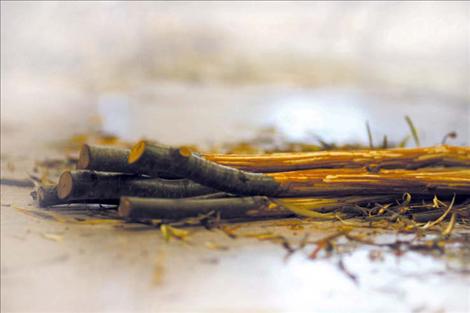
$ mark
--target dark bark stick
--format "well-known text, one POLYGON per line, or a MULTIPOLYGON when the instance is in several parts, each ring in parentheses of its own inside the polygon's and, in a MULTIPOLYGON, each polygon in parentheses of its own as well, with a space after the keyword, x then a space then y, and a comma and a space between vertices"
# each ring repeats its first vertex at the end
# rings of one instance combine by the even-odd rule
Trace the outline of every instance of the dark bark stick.
POLYGON ((120 216, 128 218, 167 219, 176 219, 192 217, 202 214, 206 214, 212 211, 220 213, 221 218, 227 219, 250 218, 278 218, 292 216, 297 212, 309 210, 323 213, 330 212, 347 207, 352 207, 377 201, 395 201, 397 197, 385 196, 368 196, 329 198, 270 198, 262 196, 256 196, 252 197, 239 197, 204 199, 193 198, 179 199, 159 199, 127 197, 122 197, 120 203, 119 212, 120 216))
POLYGON ((150 176, 157 176, 160 170, 164 169, 173 174, 187 178, 204 185, 223 191, 240 195, 262 195, 275 196, 281 192, 280 185, 272 178, 267 175, 247 172, 221 165, 204 159, 184 148, 179 149, 142 141, 134 146, 129 157, 129 163, 134 166, 139 168, 139 171, 150 176))
POLYGON ((217 190, 197 184, 188 180, 167 180, 156 178, 144 178, 133 175, 87 171, 66 171, 60 176, 57 192, 59 199, 68 200, 72 199, 77 200, 88 200, 113 199, 118 200, 123 196, 148 197, 171 198, 177 198, 199 196, 217 192, 217 190))
POLYGON ((201 214, 206 214, 212 211, 219 212, 221 217, 227 219, 234 218, 253 217, 280 217, 293 216, 292 212, 276 206, 269 206, 269 199, 261 196, 255 197, 243 197, 212 199, 161 199, 141 198, 125 197, 121 198, 119 209, 119 216, 132 219, 178 219, 197 216, 201 214))
POLYGON ((57 194, 57 185, 42 185, 32 192, 33 199, 37 200, 39 207, 47 207, 59 205, 72 204, 78 203, 95 204, 119 204, 119 201, 116 199, 89 199, 85 200, 81 199, 74 199, 72 198, 64 200, 59 198, 57 194))
MULTIPOLYGON (((102 146, 98 146, 83 144, 81 149, 77 165, 77 169, 98 171, 119 173, 136 174, 146 174, 139 172, 139 167, 138 167, 128 163, 128 158, 130 153, 130 149, 102 146)), ((159 171, 156 175, 156 177, 171 179, 178 178, 174 176, 164 171, 159 171)))

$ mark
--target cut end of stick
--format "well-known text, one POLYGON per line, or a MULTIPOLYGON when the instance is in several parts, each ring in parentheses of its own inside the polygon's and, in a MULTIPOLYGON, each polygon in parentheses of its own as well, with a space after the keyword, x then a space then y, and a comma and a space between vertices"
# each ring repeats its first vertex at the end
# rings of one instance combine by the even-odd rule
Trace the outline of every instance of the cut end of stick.
POLYGON ((89 166, 91 162, 91 155, 90 148, 88 144, 83 144, 80 151, 79 158, 77 164, 77 169, 88 169, 89 166))
POLYGON ((71 172, 67 171, 60 176, 59 181, 57 188, 57 194, 60 199, 65 199, 71 194, 73 186, 73 180, 71 172))
POLYGON ((191 149, 187 147, 181 147, 180 149, 179 147, 179 151, 178 149, 180 155, 184 157, 189 157, 192 153, 191 149))
POLYGON ((123 218, 129 217, 129 216, 131 212, 131 201, 126 197, 121 197, 120 202, 120 204, 118 210, 118 215, 121 217, 125 217, 123 218))
POLYGON ((128 159, 128 163, 131 164, 135 163, 141 157, 145 150, 146 146, 147 145, 145 141, 139 141, 138 143, 133 146, 129 155, 128 159))

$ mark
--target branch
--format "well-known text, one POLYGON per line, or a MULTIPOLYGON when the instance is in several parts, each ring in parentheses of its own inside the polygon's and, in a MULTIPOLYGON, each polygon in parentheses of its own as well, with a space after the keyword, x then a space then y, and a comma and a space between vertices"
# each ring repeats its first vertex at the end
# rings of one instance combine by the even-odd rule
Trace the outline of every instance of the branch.
POLYGON ((37 200, 39 207, 48 207, 58 205, 71 204, 76 203, 99 204, 117 204, 120 202, 116 199, 75 199, 71 198, 67 199, 60 199, 57 194, 57 185, 43 185, 38 187, 35 191, 32 192, 33 199, 37 200))
POLYGON ((133 219, 177 219, 197 216, 201 214, 206 214, 212 211, 219 212, 221 218, 261 217, 268 216, 284 217, 294 215, 290 211, 277 207, 269 207, 269 199, 261 196, 255 197, 241 197, 214 199, 205 199, 201 200, 195 199, 156 199, 144 198, 122 197, 118 211, 121 217, 133 219))
POLYGON ((200 184, 208 186, 223 191, 240 195, 263 195, 274 196, 280 193, 279 184, 272 178, 264 174, 252 173, 221 165, 205 159, 184 148, 179 149, 147 142, 141 141, 133 147, 129 156, 129 163, 133 166, 137 167, 139 172, 154 177, 163 169, 173 174, 190 179, 200 184))
MULTIPOLYGON (((398 198, 387 196, 366 196, 331 198, 269 198, 261 196, 256 196, 252 197, 240 197, 209 199, 161 199, 122 197, 119 209, 119 215, 123 217, 134 219, 179 219, 183 218, 194 217, 212 212, 220 214, 220 217, 225 219, 246 218, 263 218, 267 217, 276 218, 292 216, 296 214, 302 215, 303 212, 331 212, 337 209, 351 208, 355 206, 377 201, 394 201, 398 198)), ((319 217, 325 214, 318 213, 319 217)))
POLYGON ((133 175, 87 171, 66 171, 61 175, 57 189, 58 198, 64 200, 94 200, 101 201, 101 199, 108 200, 118 200, 122 196, 173 198, 191 197, 210 194, 218 191, 211 188, 197 184, 186 179, 172 180, 167 180, 156 178, 144 178, 133 175))

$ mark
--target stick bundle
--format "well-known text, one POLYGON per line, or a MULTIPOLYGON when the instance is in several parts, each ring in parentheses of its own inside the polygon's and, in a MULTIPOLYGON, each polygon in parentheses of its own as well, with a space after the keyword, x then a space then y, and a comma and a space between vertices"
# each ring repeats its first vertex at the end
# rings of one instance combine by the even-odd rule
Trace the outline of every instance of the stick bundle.
MULTIPOLYGON (((364 214, 363 206, 368 207, 368 214, 380 211, 377 207, 379 202, 399 203, 405 193, 413 194, 413 199, 452 198, 465 199, 470 197, 470 147, 439 146, 426 148, 342 151, 326 151, 303 153, 281 153, 258 155, 195 154, 186 148, 177 148, 141 141, 130 150, 86 145, 82 147, 76 171, 67 171, 61 175, 58 185, 40 187, 36 193, 40 206, 46 206, 73 203, 119 203, 119 216, 130 219, 177 219, 207 214, 213 212, 222 218, 250 218, 267 217, 276 218, 289 216, 294 213, 314 217, 331 217, 330 213, 339 209, 345 212, 364 214)), ((435 216, 439 210, 428 212, 415 209, 410 216, 420 220, 435 216)))

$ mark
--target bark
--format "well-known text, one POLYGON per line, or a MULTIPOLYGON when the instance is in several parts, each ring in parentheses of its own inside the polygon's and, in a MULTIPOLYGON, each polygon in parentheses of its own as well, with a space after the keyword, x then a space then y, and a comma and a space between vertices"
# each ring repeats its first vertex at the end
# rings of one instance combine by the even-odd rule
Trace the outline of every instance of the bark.
POLYGON ((191 197, 209 194, 218 192, 211 188, 200 185, 185 179, 175 180, 167 180, 156 178, 144 178, 133 175, 110 173, 87 171, 66 171, 60 176, 58 187, 58 195, 59 199, 68 200, 90 200, 111 199, 118 200, 122 196, 150 197, 169 198, 174 198, 191 197))
POLYGON ((150 176, 157 176, 160 170, 164 169, 173 174, 190 179, 200 184, 208 186, 222 191, 239 195, 263 195, 274 196, 280 193, 279 185, 274 179, 266 175, 257 173, 252 173, 221 165, 205 159, 195 154, 184 148, 179 149, 147 142, 141 141, 133 148, 129 157, 129 163, 139 168, 139 171, 150 176))
POLYGON ((242 197, 211 199, 159 199, 143 198, 125 197, 121 198, 119 209, 119 215, 126 218, 135 219, 178 219, 190 217, 195 217, 201 214, 206 214, 212 211, 220 213, 220 217, 225 219, 249 217, 284 217, 293 215, 293 213, 280 207, 269 206, 269 199, 261 196, 255 197, 242 197))
POLYGON ((57 190, 57 185, 42 185, 36 189, 36 191, 32 193, 34 199, 38 201, 38 205, 43 208, 52 206, 70 204, 78 203, 95 204, 119 204, 119 200, 115 199, 86 199, 88 200, 70 198, 65 200, 58 197, 57 190))
POLYGON ((352 208, 358 205, 366 204, 377 201, 395 201, 398 197, 383 196, 342 197, 338 198, 269 198, 262 196, 256 196, 252 197, 210 198, 204 199, 198 198, 174 199, 159 199, 127 197, 122 197, 119 209, 119 215, 126 218, 145 219, 178 219, 197 216, 201 214, 206 214, 212 211, 219 213, 221 218, 228 219, 251 218, 278 218, 292 216, 296 213, 303 212, 310 210, 324 213, 333 211, 337 209, 352 208))
MULTIPOLYGON (((77 169, 119 173, 136 174, 144 174, 139 172, 140 168, 128 163, 128 158, 130 153, 130 149, 101 146, 97 146, 84 144, 81 149, 77 165, 77 169)), ((173 175, 169 174, 164 171, 159 171, 156 176, 157 177, 170 179, 177 178, 173 175)))

